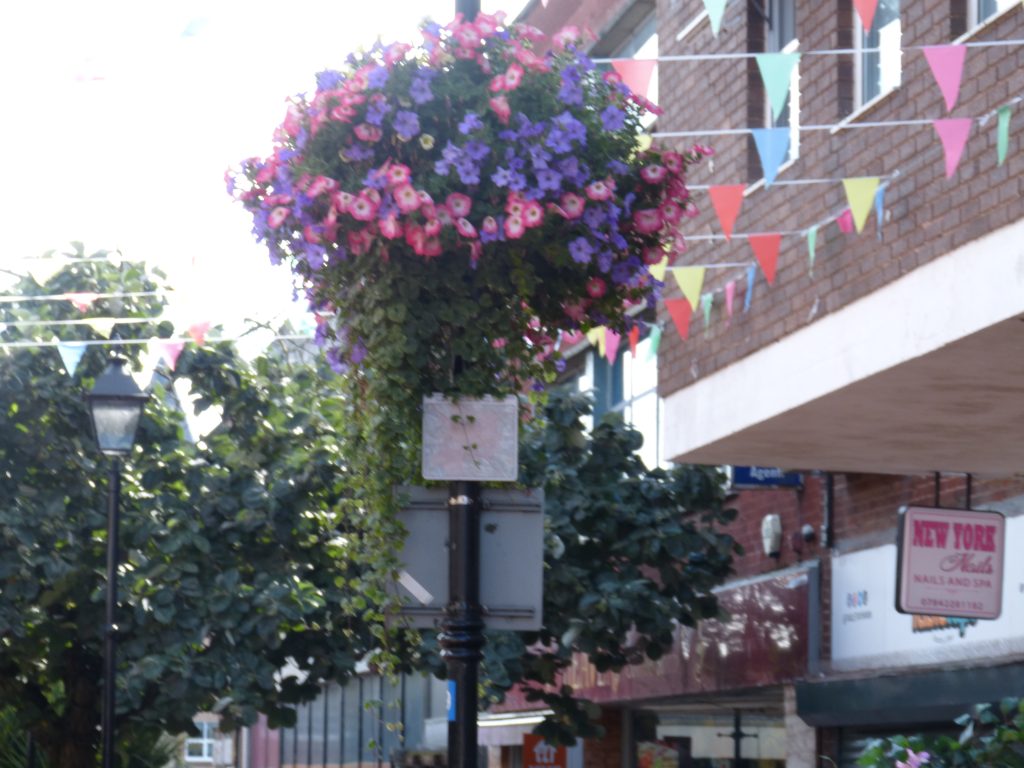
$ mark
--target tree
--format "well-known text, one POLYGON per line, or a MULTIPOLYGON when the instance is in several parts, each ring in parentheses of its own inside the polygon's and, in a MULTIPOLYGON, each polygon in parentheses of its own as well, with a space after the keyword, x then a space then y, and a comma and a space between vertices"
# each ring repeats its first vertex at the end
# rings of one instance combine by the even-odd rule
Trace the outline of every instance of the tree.
MULTIPOLYGON (((317 680, 344 677, 376 642, 362 613, 374 588, 373 548, 379 543, 357 515, 339 519, 339 498, 347 489, 334 435, 340 409, 323 395, 325 373, 307 362, 294 366, 283 353, 246 366, 226 344, 185 350, 172 376, 190 378, 200 408, 220 406, 224 421, 205 441, 192 445, 184 434, 182 415, 166 374, 157 378, 140 427, 136 449, 124 466, 122 500, 117 731, 126 736, 145 729, 179 732, 188 728, 196 711, 217 709, 228 726, 267 711, 274 722, 289 722, 291 704, 314 694, 317 680)), ((0 700, 16 705, 19 725, 31 733, 50 765, 77 768, 94 765, 101 692, 106 498, 105 461, 93 444, 83 396, 106 361, 103 347, 90 345, 75 375, 63 372, 55 349, 31 345, 2 349, 0 365, 0 700)), ((154 277, 129 264, 114 266, 102 253, 86 259, 79 248, 78 259, 41 286, 26 278, 14 289, 17 294, 117 293, 116 297, 96 299, 83 314, 63 300, 3 304, 0 322, 44 322, 102 315, 134 319, 113 330, 134 338, 171 335, 171 326, 159 319, 162 303, 154 277)), ((8 324, 4 339, 10 343, 50 337, 38 327, 8 324)), ((96 338, 84 324, 60 326, 62 338, 96 338)), ((138 346, 123 345, 122 352, 137 357, 138 346)))

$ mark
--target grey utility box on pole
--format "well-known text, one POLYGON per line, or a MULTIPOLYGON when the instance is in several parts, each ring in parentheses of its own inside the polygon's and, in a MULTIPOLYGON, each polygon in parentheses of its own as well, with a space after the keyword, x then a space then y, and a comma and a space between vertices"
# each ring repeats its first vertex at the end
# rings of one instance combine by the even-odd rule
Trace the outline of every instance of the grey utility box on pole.
MULTIPOLYGON (((486 629, 523 631, 541 629, 542 623, 544 524, 542 490, 521 491, 486 488, 482 492, 482 511, 480 518, 480 598, 486 629)), ((417 628, 435 628, 440 625, 449 596, 448 519, 448 490, 441 488, 403 487, 397 491, 408 499, 398 517, 409 531, 405 546, 398 554, 403 566, 399 582, 399 592, 403 602, 403 612, 417 628)))

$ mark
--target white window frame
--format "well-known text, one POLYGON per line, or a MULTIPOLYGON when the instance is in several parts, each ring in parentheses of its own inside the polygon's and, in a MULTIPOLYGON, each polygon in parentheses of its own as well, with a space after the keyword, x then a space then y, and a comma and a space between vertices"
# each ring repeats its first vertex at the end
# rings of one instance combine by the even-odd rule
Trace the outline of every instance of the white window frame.
MULTIPOLYGON (((790 78, 788 103, 790 136, 788 155, 785 162, 788 163, 800 158, 800 78, 799 63, 793 68, 790 78)), ((799 51, 799 40, 797 36, 794 22, 793 38, 783 42, 778 36, 777 26, 769 26, 766 32, 766 53, 795 53, 799 51)), ((776 19, 780 13, 779 6, 786 4, 790 13, 795 17, 796 9, 795 0, 768 0, 769 16, 776 19)), ((765 127, 773 127, 771 108, 766 92, 764 105, 765 127)))
POLYGON ((996 7, 994 11, 982 18, 981 9, 982 4, 986 0, 966 0, 967 4, 968 17, 967 30, 973 30, 995 19, 1015 7, 1019 4, 1019 0, 995 0, 996 7))
MULTIPOLYGON (((855 94, 855 112, 860 111, 881 100, 901 86, 902 82, 902 18, 898 17, 900 21, 899 40, 893 52, 897 62, 895 81, 888 88, 880 86, 879 92, 869 98, 865 98, 865 46, 865 34, 858 14, 852 9, 854 20, 854 47, 857 52, 855 56, 854 78, 855 94)), ((879 66, 884 68, 885 62, 883 53, 880 49, 879 54, 880 61, 879 66)), ((901 0, 900 15, 906 9, 902 6, 909 0, 901 0)))
POLYGON ((187 737, 184 746, 184 760, 189 763, 209 763, 213 761, 216 741, 216 723, 208 721, 194 721, 195 726, 200 730, 200 737, 187 737), (201 755, 190 755, 190 747, 200 747, 201 755))

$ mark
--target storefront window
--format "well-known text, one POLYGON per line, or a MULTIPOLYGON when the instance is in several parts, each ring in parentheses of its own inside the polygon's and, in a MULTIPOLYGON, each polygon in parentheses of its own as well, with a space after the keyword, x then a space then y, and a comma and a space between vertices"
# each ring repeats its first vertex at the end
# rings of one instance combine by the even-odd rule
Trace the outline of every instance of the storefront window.
POLYGON ((704 714, 666 709, 655 713, 645 712, 642 716, 653 727, 640 727, 636 744, 636 768, 785 768, 786 734, 781 714, 773 714, 762 711, 743 711, 737 723, 735 715, 727 715, 721 711, 704 714), (737 729, 739 733, 740 761, 735 762, 737 729))
POLYGON ((900 85, 902 60, 901 41, 900 0, 879 0, 870 33, 866 33, 860 25, 859 15, 855 13, 858 32, 857 38, 862 49, 859 58, 860 104, 864 104, 900 85))

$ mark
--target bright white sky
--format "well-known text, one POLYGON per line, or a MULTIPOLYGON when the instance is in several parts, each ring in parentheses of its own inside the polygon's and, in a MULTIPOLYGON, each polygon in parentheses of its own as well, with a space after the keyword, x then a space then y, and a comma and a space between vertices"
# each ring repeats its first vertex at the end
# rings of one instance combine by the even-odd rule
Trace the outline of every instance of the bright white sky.
MULTIPOLYGON (((287 3, 262 0, 179 0, 170 4, 127 0, 44 0, 6 4, 0 34, 0 145, 5 153, 0 169, 0 267, 7 267, 78 238, 88 249, 119 248, 127 258, 149 261, 167 270, 174 285, 194 297, 194 320, 229 322, 285 306, 291 290, 286 275, 270 270, 265 253, 253 243, 247 214, 228 199, 223 182, 224 169, 243 158, 268 153, 272 133, 283 117, 286 96, 313 88, 315 71, 343 64, 346 54, 377 39, 416 41, 418 21, 427 15, 445 24, 454 14, 455 0, 293 0, 287 3)), ((505 10, 514 18, 525 0, 482 1, 483 11, 505 10)))

